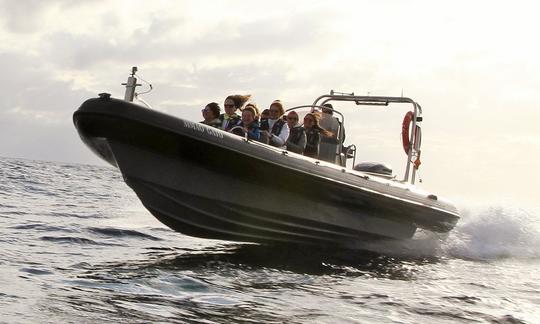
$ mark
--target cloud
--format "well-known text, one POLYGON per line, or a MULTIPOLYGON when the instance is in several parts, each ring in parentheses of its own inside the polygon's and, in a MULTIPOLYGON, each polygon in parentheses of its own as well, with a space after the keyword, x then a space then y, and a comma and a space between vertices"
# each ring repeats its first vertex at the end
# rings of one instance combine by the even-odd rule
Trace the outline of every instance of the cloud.
POLYGON ((0 16, 0 20, 9 31, 13 33, 29 33, 33 32, 39 28, 50 5, 48 2, 36 0, 20 1, 1 0, 0 5, 2 9, 0 16))
MULTIPOLYGON (((150 16, 145 24, 126 33, 127 26, 120 26, 110 29, 102 27, 97 31, 78 32, 74 33, 68 30, 54 32, 46 35, 39 51, 50 61, 60 67, 87 69, 104 62, 114 62, 118 63, 128 61, 145 63, 168 64, 172 66, 198 64, 220 65, 230 62, 267 61, 278 54, 282 59, 297 53, 314 51, 313 56, 317 55, 317 50, 325 50, 319 43, 325 39, 323 31, 325 26, 324 20, 320 20, 320 15, 308 15, 299 17, 285 16, 278 19, 272 17, 243 22, 236 22, 228 20, 216 21, 213 28, 198 26, 185 17, 163 17, 156 14, 150 16), (118 29, 124 30, 121 37, 116 34, 118 29)), ((110 20, 98 14, 98 20, 110 20)))
MULTIPOLYGON (((255 3, 247 1, 208 2, 204 1, 155 2, 131 1, 127 11, 125 1, 0 1, 3 10, 0 14, 0 69, 4 76, 0 81, 0 151, 4 155, 73 161, 97 161, 79 140, 71 121, 71 113, 86 99, 105 91, 122 98, 124 90, 120 84, 126 80, 132 66, 139 66, 139 75, 154 84, 154 90, 143 97, 157 109, 193 120, 199 120, 201 107, 211 101, 222 103, 225 96, 234 93, 250 93, 259 106, 265 108, 273 99, 280 98, 289 106, 310 103, 318 96, 333 90, 363 94, 399 96, 401 92, 419 101, 424 108, 424 169, 434 187, 460 192, 463 176, 478 179, 477 191, 482 191, 481 182, 513 163, 523 170, 532 170, 540 156, 538 150, 530 148, 537 144, 540 100, 536 96, 540 81, 537 57, 540 51, 540 45, 532 41, 538 28, 535 11, 522 4, 511 7, 493 3, 487 15, 482 4, 459 1, 448 5, 423 1, 340 2, 308 1, 255 3)), ((346 107, 349 131, 346 137, 359 146, 359 158, 363 160, 386 159, 393 153, 397 154, 395 166, 403 164, 399 139, 401 113, 391 119, 375 114, 361 115, 356 108, 346 107), (388 138, 390 149, 381 153, 376 152, 377 131, 388 138)), ((533 191, 525 182, 519 190, 526 194, 533 191)))
POLYGON ((6 76, 0 79, 0 87, 4 94, 0 98, 0 147, 3 156, 26 157, 27 158, 76 161, 80 162, 84 160, 97 161, 83 150, 83 145, 77 143, 78 139, 72 123, 72 114, 83 100, 91 96, 88 92, 81 90, 72 90, 69 82, 58 81, 46 70, 32 64, 36 57, 13 54, 0 54, 0 69, 6 76))

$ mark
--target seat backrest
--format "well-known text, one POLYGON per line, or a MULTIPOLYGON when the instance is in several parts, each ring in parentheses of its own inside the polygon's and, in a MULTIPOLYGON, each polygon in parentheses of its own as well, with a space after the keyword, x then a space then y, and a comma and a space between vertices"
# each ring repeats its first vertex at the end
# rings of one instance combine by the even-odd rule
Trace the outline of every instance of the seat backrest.
POLYGON ((338 163, 339 152, 338 150, 339 146, 336 140, 331 137, 321 136, 321 142, 319 148, 319 159, 325 161, 333 163, 338 163))
POLYGON ((320 126, 326 130, 332 133, 332 137, 321 136, 321 142, 319 152, 319 158, 322 160, 334 163, 340 164, 339 160, 340 148, 340 144, 337 139, 340 132, 340 124, 338 119, 327 113, 322 113, 322 117, 320 121, 320 126))
POLYGON ((322 113, 322 117, 320 121, 320 126, 326 130, 330 132, 336 137, 338 134, 340 126, 338 119, 333 117, 332 115, 326 113, 322 113))

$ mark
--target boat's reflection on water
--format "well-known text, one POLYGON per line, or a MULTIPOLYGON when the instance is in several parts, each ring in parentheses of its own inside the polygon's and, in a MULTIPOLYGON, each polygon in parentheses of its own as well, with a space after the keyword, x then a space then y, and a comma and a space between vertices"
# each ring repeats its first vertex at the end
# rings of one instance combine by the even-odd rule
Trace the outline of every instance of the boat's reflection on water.
POLYGON ((104 316, 110 320, 115 318, 149 322, 164 321, 191 321, 242 322, 247 318, 257 322, 288 322, 291 317, 315 316, 310 311, 324 304, 346 302, 363 303, 376 301, 387 302, 390 286, 381 293, 368 287, 377 288, 376 282, 415 281, 424 271, 424 267, 444 261, 436 257, 401 256, 397 257, 361 250, 333 250, 302 246, 280 245, 267 246, 263 245, 214 242, 203 246, 183 247, 146 247, 138 258, 120 261, 88 263, 69 270, 75 280, 62 282, 68 286, 64 294, 50 297, 50 305, 67 305, 87 318, 99 320, 104 316))
POLYGON ((440 262, 441 257, 409 254, 402 254, 397 257, 366 250, 350 249, 331 249, 308 246, 282 245, 232 244, 224 244, 203 250, 191 251, 152 251, 148 252, 149 258, 155 260, 146 266, 172 271, 218 271, 228 269, 255 271, 262 269, 269 269, 279 271, 285 271, 298 274, 325 275, 367 276, 379 278, 402 280, 413 280, 416 266, 440 262))

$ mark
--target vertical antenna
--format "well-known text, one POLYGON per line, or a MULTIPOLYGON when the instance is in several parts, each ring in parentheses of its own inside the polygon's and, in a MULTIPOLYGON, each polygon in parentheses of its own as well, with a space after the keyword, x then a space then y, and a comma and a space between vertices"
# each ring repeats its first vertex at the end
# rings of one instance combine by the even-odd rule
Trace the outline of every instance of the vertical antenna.
POLYGON ((135 75, 137 71, 137 67, 132 67, 132 71, 130 76, 128 78, 127 83, 123 83, 121 84, 126 86, 125 96, 124 100, 132 102, 134 98, 135 94, 135 90, 136 86, 140 86, 142 84, 137 84, 137 80, 135 76, 135 75))

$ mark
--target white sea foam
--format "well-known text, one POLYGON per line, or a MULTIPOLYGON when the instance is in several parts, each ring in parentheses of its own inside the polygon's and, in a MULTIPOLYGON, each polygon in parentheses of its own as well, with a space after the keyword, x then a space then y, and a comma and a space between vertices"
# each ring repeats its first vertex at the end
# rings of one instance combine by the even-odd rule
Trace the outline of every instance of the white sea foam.
POLYGON ((462 210, 462 217, 455 228, 449 233, 444 235, 418 230, 413 239, 401 241, 388 241, 363 244, 361 248, 389 255, 409 257, 445 257, 478 260, 486 260, 500 258, 540 258, 540 217, 526 210, 512 207, 480 207, 462 210))
POLYGON ((520 208, 496 206, 492 206, 478 210, 465 210, 460 221, 444 243, 442 247, 445 253, 450 256, 474 259, 489 259, 510 257, 521 258, 540 258, 540 220, 539 216, 520 208))

